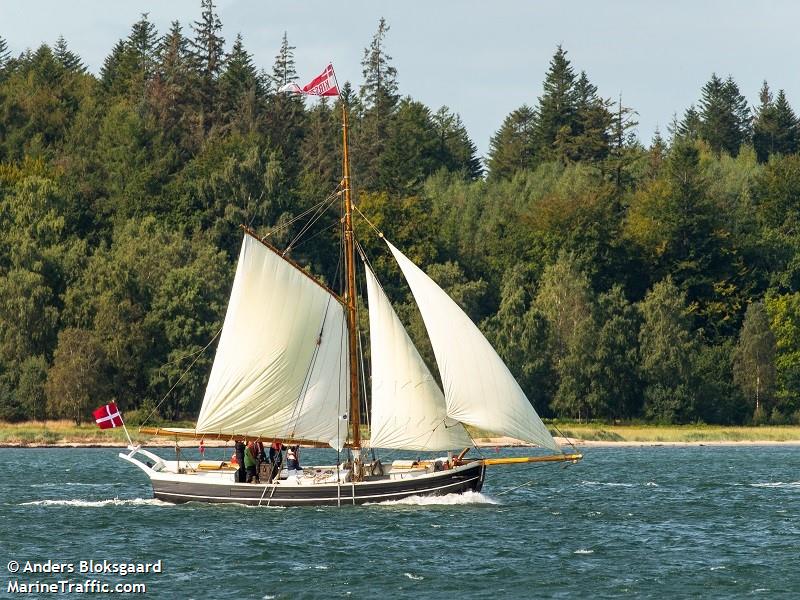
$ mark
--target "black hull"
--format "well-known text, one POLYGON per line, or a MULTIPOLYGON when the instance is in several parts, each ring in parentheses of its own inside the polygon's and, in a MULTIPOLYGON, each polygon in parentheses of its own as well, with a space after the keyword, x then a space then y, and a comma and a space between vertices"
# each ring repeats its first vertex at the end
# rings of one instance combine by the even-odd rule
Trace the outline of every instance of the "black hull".
POLYGON ((154 498, 172 503, 200 502, 215 503, 233 503, 258 506, 315 506, 322 505, 337 506, 356 505, 403 499, 412 496, 426 496, 464 493, 468 491, 480 491, 484 481, 485 467, 480 460, 463 467, 440 472, 427 476, 407 479, 370 481, 355 483, 317 485, 265 484, 251 484, 191 482, 156 478, 152 479, 154 498))

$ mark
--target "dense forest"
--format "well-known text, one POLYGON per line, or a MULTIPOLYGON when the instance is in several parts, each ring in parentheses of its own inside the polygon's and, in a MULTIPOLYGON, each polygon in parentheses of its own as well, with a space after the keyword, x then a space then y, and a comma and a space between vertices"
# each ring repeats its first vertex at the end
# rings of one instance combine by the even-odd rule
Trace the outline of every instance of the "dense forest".
MULTIPOLYGON (((194 417, 199 407, 224 313, 244 222, 291 251, 291 257, 338 288, 338 214, 318 210, 336 189, 341 172, 340 103, 347 102, 351 117, 351 154, 359 210, 443 286, 487 334, 542 416, 577 419, 728 423, 800 423, 800 129, 786 95, 763 84, 758 106, 750 106, 734 80, 712 74, 696 101, 646 146, 636 136, 636 112, 618 99, 606 99, 558 46, 539 90, 530 89, 531 103, 509 113, 491 140, 489 157, 480 158, 459 116, 447 107, 431 108, 403 94, 389 53, 389 25, 382 19, 363 53, 363 79, 356 88, 347 82, 335 102, 278 94, 278 87, 298 79, 288 35, 276 41, 277 56, 270 71, 256 67, 241 35, 227 43, 212 0, 202 0, 197 21, 159 32, 145 14, 111 50, 98 74, 91 74, 63 38, 14 56, 0 39, 0 419, 87 418, 93 407, 114 398, 133 422, 157 407, 160 418, 194 417)), ((358 224, 359 238, 425 358, 433 359, 420 316, 381 242, 364 220, 358 224)))

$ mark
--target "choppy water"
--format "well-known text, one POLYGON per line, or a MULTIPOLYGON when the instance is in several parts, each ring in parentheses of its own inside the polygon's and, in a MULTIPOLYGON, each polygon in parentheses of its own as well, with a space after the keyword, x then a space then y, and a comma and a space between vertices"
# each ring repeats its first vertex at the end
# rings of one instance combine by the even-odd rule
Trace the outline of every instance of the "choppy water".
MULTIPOLYGON (((230 505, 169 505, 153 500, 146 477, 107 449, 0 449, 0 597, 20 597, 7 591, 9 580, 53 582, 67 578, 147 583, 147 598, 416 598, 679 598, 800 597, 800 449, 790 447, 590 448, 583 463, 565 468, 553 465, 492 467, 482 494, 341 508, 252 508, 230 505), (125 562, 163 561, 163 573, 155 575, 88 575, 8 574, 7 561, 48 561, 75 563, 87 560, 125 562)), ((302 458, 307 463, 331 457, 309 449, 302 458)))

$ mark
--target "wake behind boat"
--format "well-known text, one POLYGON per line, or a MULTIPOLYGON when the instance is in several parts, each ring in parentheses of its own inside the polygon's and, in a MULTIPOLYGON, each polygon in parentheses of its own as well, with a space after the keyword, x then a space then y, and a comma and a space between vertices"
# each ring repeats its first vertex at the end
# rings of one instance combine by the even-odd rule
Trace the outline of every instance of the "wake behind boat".
MULTIPOLYGON (((253 230, 246 227, 223 328, 195 429, 143 428, 142 432, 196 438, 327 446, 339 451, 338 464, 308 467, 300 472, 279 472, 261 484, 236 481, 237 469, 225 462, 166 460, 134 445, 120 457, 142 469, 151 480, 156 498, 172 502, 230 502, 273 506, 358 504, 418 496, 481 491, 487 466, 515 462, 578 461, 582 455, 563 453, 502 360, 467 315, 436 283, 379 233, 410 287, 431 342, 442 383, 441 389, 397 316, 354 235, 348 151, 348 110, 342 101, 343 133, 343 177, 334 198, 341 199, 344 289, 341 295, 319 282, 253 230), (356 296, 356 246, 362 259, 368 299, 371 378, 369 445, 361 443, 362 408, 367 399, 360 386, 364 361, 360 351, 356 296), (474 444, 465 425, 550 449, 552 455, 510 459, 467 459, 464 454, 474 444), (435 460, 380 462, 374 452, 385 449, 448 452, 435 460)), ((339 95, 331 65, 303 89, 295 85, 289 91, 315 95, 339 95)))

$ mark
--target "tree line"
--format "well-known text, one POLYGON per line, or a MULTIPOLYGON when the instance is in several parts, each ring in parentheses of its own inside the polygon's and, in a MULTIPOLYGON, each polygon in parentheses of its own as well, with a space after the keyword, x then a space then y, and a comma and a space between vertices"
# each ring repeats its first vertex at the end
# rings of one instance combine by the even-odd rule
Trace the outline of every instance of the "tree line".
MULTIPOLYGON (((277 52, 271 71, 257 68, 240 34, 226 44, 213 0, 201 0, 199 20, 159 33, 146 13, 112 49, 95 76, 62 38, 14 57, 0 36, 0 325, 0 419, 56 417, 84 420, 95 405, 115 398, 133 422, 157 408, 161 418, 193 417, 198 410, 224 313, 241 236, 239 224, 252 224, 329 284, 339 287, 338 215, 319 213, 313 233, 304 235, 305 215, 336 190, 341 174, 341 102, 350 110, 352 168, 360 211, 423 268, 471 315, 500 353, 541 415, 558 418, 728 423, 800 422, 800 165, 797 119, 784 92, 762 85, 759 106, 750 107, 733 79, 712 75, 696 102, 646 145, 636 137, 636 112, 618 99, 603 98, 585 72, 577 72, 563 47, 556 48, 540 91, 531 90, 532 102, 511 112, 491 139, 488 157, 481 159, 459 116, 448 107, 433 108, 400 93, 398 74, 388 53, 389 25, 382 19, 364 52, 360 85, 344 82, 340 98, 312 102, 276 91, 298 77, 287 33, 276 42, 277 52)), ((411 295, 371 227, 360 221, 357 234, 426 361, 434 358, 411 295)))

